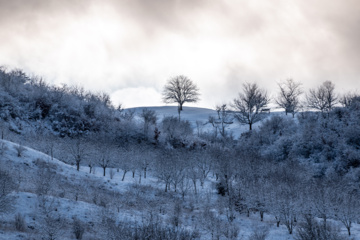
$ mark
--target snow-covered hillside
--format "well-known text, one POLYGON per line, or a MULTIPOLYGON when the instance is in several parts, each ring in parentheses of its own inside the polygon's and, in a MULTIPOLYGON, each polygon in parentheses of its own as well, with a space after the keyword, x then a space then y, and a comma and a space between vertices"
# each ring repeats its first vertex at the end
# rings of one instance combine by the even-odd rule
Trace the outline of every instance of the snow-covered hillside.
MULTIPOLYGON (((191 124, 194 130, 198 129, 197 128, 197 120, 201 125, 201 131, 207 132, 211 132, 214 130, 212 126, 209 122, 209 116, 218 117, 216 110, 206 108, 188 107, 185 106, 181 112, 181 119, 188 120, 191 124)), ((146 107, 130 108, 125 110, 135 111, 136 117, 141 113, 143 109, 147 109, 152 110, 156 112, 160 123, 164 117, 171 116, 178 116, 178 107, 174 106, 162 106, 160 107, 146 107)), ((232 119, 234 122, 226 127, 227 131, 231 132, 235 138, 239 137, 242 132, 248 131, 249 127, 248 125, 243 125, 239 124, 239 122, 234 119, 232 119)), ((256 129, 262 122, 256 122, 253 127, 256 129)), ((285 114, 277 112, 268 114, 268 118, 269 117, 275 114, 285 114)))
MULTIPOLYGON (((0 212, 0 239, 74 239, 75 226, 82 227, 84 231, 83 239, 128 239, 120 238, 119 231, 125 234, 125 229, 138 227, 139 231, 153 224, 158 224, 166 226, 174 226, 175 230, 192 233, 192 239, 212 239, 217 235, 222 239, 227 239, 226 235, 235 230, 238 239, 247 239, 256 232, 268 232, 266 239, 273 240, 290 240, 294 237, 288 234, 285 226, 276 227, 275 217, 265 214, 264 222, 260 222, 257 212, 247 217, 243 214, 236 213, 234 221, 230 222, 226 219, 226 210, 219 199, 223 197, 216 193, 214 186, 215 179, 210 175, 203 188, 198 189, 197 194, 187 194, 183 198, 179 192, 163 192, 164 185, 150 172, 146 178, 138 174, 132 175, 128 174, 122 182, 122 170, 108 168, 105 178, 102 174, 102 169, 97 168, 91 174, 88 167, 82 166, 79 172, 75 168, 47 155, 29 148, 21 148, 16 144, 1 140, 1 146, 0 169, 2 173, 6 172, 12 178, 14 188, 7 197, 11 200, 11 205, 4 214, 0 212), (16 228, 16 224, 24 225, 16 228)), ((360 239, 360 225, 354 224, 352 231, 354 239, 360 239)), ((335 222, 341 232, 347 232, 339 223, 335 222)))

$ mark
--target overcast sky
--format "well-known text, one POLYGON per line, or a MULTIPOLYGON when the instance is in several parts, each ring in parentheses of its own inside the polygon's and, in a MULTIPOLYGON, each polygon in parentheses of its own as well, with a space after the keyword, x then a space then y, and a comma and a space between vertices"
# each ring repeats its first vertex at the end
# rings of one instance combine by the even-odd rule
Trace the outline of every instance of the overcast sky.
POLYGON ((201 100, 196 104, 187 105, 213 108, 217 104, 230 102, 236 96, 244 82, 256 82, 274 96, 277 89, 277 82, 290 78, 303 83, 304 90, 315 87, 326 80, 334 81, 338 92, 354 91, 360 88, 360 1, 354 0, 172 0, 0 0, 0 65, 24 69, 28 73, 42 75, 48 83, 57 84, 81 85, 92 91, 104 91, 110 94, 114 104, 122 103, 126 107, 164 105, 161 101, 161 93, 166 80, 175 75, 186 75, 197 84, 201 92, 201 100))

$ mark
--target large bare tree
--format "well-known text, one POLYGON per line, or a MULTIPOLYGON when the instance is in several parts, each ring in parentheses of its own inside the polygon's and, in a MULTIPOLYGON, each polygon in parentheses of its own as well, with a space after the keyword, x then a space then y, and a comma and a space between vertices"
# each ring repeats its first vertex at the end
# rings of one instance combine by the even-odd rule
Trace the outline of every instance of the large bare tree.
POLYGON ((199 90, 197 86, 188 77, 181 75, 177 76, 176 76, 169 79, 166 84, 163 91, 163 101, 166 103, 178 103, 178 108, 179 120, 180 118, 180 114, 183 109, 182 108, 183 104, 186 102, 197 102, 199 99, 199 90))
POLYGON ((238 98, 235 98, 232 105, 235 110, 234 113, 235 118, 239 121, 240 124, 245 124, 249 125, 249 130, 252 130, 252 125, 257 122, 263 119, 264 116, 263 111, 267 106, 270 100, 266 91, 260 89, 256 83, 244 83, 243 86, 243 92, 239 93, 238 98))
POLYGON ((338 98, 334 91, 335 87, 335 85, 330 81, 324 81, 318 88, 314 89, 310 89, 310 90, 307 96, 307 103, 309 108, 315 109, 320 111, 324 113, 327 112, 328 114, 337 103, 338 102, 338 98))
POLYGON ((288 113, 292 113, 293 117, 300 107, 300 102, 299 97, 303 92, 301 88, 301 84, 300 82, 296 82, 292 79, 287 79, 286 81, 279 83, 278 82, 278 86, 280 91, 277 98, 275 100, 276 103, 279 107, 284 109, 287 116, 288 113))

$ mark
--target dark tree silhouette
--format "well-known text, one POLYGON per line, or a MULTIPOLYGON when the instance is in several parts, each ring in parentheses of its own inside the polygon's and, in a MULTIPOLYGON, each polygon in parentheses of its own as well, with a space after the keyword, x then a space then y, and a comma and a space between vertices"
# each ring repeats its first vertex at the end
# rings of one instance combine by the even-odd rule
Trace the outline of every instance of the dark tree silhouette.
POLYGON ((169 79, 166 84, 163 91, 163 101, 166 103, 178 103, 178 108, 179 120, 180 118, 180 114, 183 109, 182 108, 183 104, 186 102, 197 102, 199 99, 199 90, 197 86, 188 77, 181 75, 177 76, 176 76, 169 79))
POLYGON ((278 84, 279 89, 280 91, 277 98, 275 100, 276 103, 279 107, 284 109, 287 116, 288 113, 292 113, 293 117, 298 110, 301 104, 300 103, 299 97, 303 92, 301 88, 301 84, 300 82, 296 82, 292 79, 287 79, 286 81, 279 83, 278 84))
POLYGON ((335 86, 331 81, 324 81, 323 84, 316 89, 310 89, 310 90, 307 96, 307 103, 309 108, 315 109, 320 111, 324 113, 327 112, 328 114, 337 103, 338 102, 338 98, 334 92, 335 86))
POLYGON ((243 86, 243 92, 239 94, 238 98, 235 98, 232 106, 235 109, 234 114, 235 118, 239 121, 240 124, 249 124, 249 130, 252 130, 252 125, 257 122, 263 119, 264 116, 262 110, 264 110, 269 102, 270 101, 266 91, 260 89, 256 83, 244 83, 243 86))

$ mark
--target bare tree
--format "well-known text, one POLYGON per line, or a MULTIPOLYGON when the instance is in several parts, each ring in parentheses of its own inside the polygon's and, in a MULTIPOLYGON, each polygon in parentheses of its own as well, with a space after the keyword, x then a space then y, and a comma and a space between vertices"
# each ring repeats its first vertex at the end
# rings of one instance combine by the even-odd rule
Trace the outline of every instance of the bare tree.
POLYGON ((52 240, 61 239, 61 237, 64 233, 64 228, 66 224, 64 219, 63 219, 59 217, 59 213, 52 213, 45 216, 42 225, 41 231, 42 235, 41 239, 52 240))
POLYGON ((300 107, 301 103, 300 105, 299 97, 303 92, 301 88, 301 84, 300 82, 296 82, 292 79, 287 79, 286 81, 279 83, 278 84, 279 89, 280 91, 278 96, 275 100, 276 103, 279 107, 284 109, 287 116, 288 113, 292 113, 293 117, 300 107))
POLYGON ((56 173, 52 165, 48 163, 42 159, 37 159, 37 164, 39 167, 39 169, 36 175, 35 183, 36 185, 36 193, 39 197, 42 196, 49 195, 49 194, 54 187, 54 185, 56 181, 55 176, 56 178, 56 173))
POLYGON ((0 214, 4 212, 11 210, 11 206, 13 202, 13 200, 9 195, 12 191, 17 189, 18 186, 17 185, 14 181, 13 179, 8 172, 7 172, 0 170, 0 214))
POLYGON ((108 168, 111 163, 111 158, 112 150, 105 144, 98 147, 98 162, 99 166, 103 169, 103 176, 106 176, 106 168, 108 168))
POLYGON ((351 228, 353 223, 357 221, 360 214, 359 213, 359 195, 358 191, 355 189, 353 190, 348 190, 344 192, 343 190, 338 194, 337 195, 337 200, 336 198, 338 208, 337 210, 337 214, 336 218, 341 221, 346 228, 350 237, 351 233, 351 228))
POLYGON ((270 100, 266 91, 260 89, 256 83, 244 83, 243 86, 243 93, 239 93, 238 98, 235 98, 232 106, 235 109, 234 114, 235 118, 239 121, 240 124, 245 124, 249 125, 249 130, 252 130, 252 125, 257 122, 263 119, 264 116, 262 112, 266 107, 270 100))
POLYGON ((86 147, 81 138, 78 138, 75 143, 76 144, 70 143, 71 144, 69 149, 72 156, 74 158, 77 169, 78 172, 80 168, 80 164, 83 160, 86 154, 85 155, 86 149, 86 147))
POLYGON ((179 121, 180 119, 180 114, 183 109, 182 108, 182 107, 185 102, 197 102, 199 99, 199 90, 197 86, 188 77, 181 75, 177 76, 176 76, 169 79, 166 84, 163 91, 163 101, 166 103, 178 103, 178 107, 179 121))
POLYGON ((149 110, 151 109, 144 108, 141 113, 140 116, 142 119, 144 123, 144 135, 147 136, 148 134, 150 125, 156 125, 157 117, 156 112, 153 110, 149 110))
POLYGON ((231 124, 233 123, 233 117, 229 112, 229 110, 226 104, 222 104, 220 107, 220 105, 216 106, 216 111, 218 115, 218 118, 215 123, 219 125, 219 127, 220 133, 222 137, 226 137, 226 127, 231 124))
POLYGON ((335 87, 335 85, 330 81, 324 81, 323 84, 316 89, 311 89, 306 97, 308 106, 310 108, 318 110, 324 113, 327 112, 328 114, 337 103, 338 99, 338 98, 334 91, 335 87))
POLYGON ((201 121, 200 120, 196 120, 196 122, 197 136, 200 137, 202 135, 204 123, 201 121))
POLYGON ((208 120, 206 123, 206 124, 210 123, 214 128, 214 137, 216 138, 219 132, 223 138, 227 136, 226 129, 227 126, 233 123, 233 114, 231 114, 226 104, 221 104, 223 105, 217 105, 215 109, 217 113, 217 117, 215 116, 209 115, 208 120))
POLYGON ((156 174, 159 181, 165 183, 165 191, 166 193, 169 189, 170 191, 170 186, 173 181, 173 177, 175 172, 177 171, 176 166, 177 168, 177 161, 176 163, 177 158, 176 153, 174 150, 163 150, 158 153, 159 155, 157 159, 156 174))
POLYGON ((340 105, 341 103, 343 107, 349 107, 355 102, 360 100, 360 95, 357 93, 355 93, 349 92, 344 94, 340 97, 339 101, 340 105))
POLYGON ((1 134, 1 139, 4 139, 4 135, 5 136, 7 131, 9 127, 8 128, 7 123, 2 121, 0 124, 1 134))

